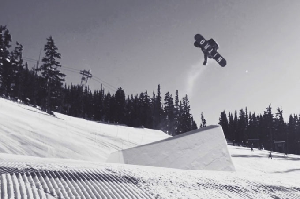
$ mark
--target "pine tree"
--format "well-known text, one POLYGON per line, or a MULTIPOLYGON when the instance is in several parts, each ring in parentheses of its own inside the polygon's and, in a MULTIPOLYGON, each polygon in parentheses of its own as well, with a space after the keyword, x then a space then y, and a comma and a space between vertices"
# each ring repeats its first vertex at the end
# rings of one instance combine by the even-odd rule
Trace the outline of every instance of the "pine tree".
POLYGON ((256 116, 255 113, 251 113, 250 111, 249 116, 249 121, 247 133, 248 133, 248 138, 251 139, 258 139, 258 121, 256 116))
POLYGON ((300 154, 300 115, 296 115, 295 114, 294 119, 296 126, 294 138, 294 144, 295 152, 296 154, 300 154))
POLYGON ((84 116, 84 97, 85 99, 83 87, 82 85, 77 85, 76 88, 76 93, 78 94, 74 96, 77 96, 76 104, 77 114, 78 114, 77 117, 83 118, 84 116))
POLYGON ((244 138, 246 141, 247 143, 248 141, 247 140, 249 139, 248 130, 249 121, 248 114, 248 110, 246 106, 245 111, 245 121, 246 125, 245 129, 244 138))
POLYGON ((48 113, 52 113, 51 112, 57 105, 58 98, 60 97, 61 87, 62 87, 65 75, 58 70, 58 67, 61 67, 60 63, 56 60, 61 58, 61 54, 57 52, 58 48, 56 47, 53 39, 51 35, 48 39, 47 37, 47 42, 44 48, 45 53, 45 57, 41 59, 43 63, 41 66, 39 70, 46 83, 45 88, 47 91, 46 101, 45 108, 48 113))
POLYGON ((192 123, 191 120, 192 122, 192 117, 190 113, 190 107, 189 102, 187 94, 182 100, 182 105, 183 107, 181 116, 182 118, 181 117, 182 123, 183 133, 192 130, 191 123, 192 123))
POLYGON ((70 86, 67 86, 67 84, 64 85, 63 94, 63 106, 61 112, 62 113, 68 115, 69 115, 69 109, 71 108, 70 105, 70 86))
POLYGON ((245 118, 246 128, 246 132, 249 124, 248 111, 247 106, 245 109, 245 118))
POLYGON ((257 116, 258 126, 258 137, 260 141, 260 144, 264 149, 266 145, 266 139, 265 122, 263 117, 264 116, 260 114, 260 115, 257 116))
POLYGON ((225 114, 225 109, 222 113, 221 111, 221 115, 219 119, 219 125, 221 125, 225 136, 225 138, 229 140, 230 139, 229 134, 229 125, 226 113, 225 114))
MULTIPOLYGON (((21 89, 22 80, 21 76, 23 71, 24 63, 23 65, 23 60, 22 56, 23 46, 17 42, 16 41, 16 46, 13 52, 11 52, 11 66, 13 71, 13 75, 12 88, 11 86, 12 91, 11 95, 16 98, 17 97, 18 99, 21 94, 22 90, 21 89)), ((34 79, 33 80, 34 82, 34 79)))
POLYGON ((28 68, 27 62, 25 65, 25 69, 23 71, 21 79, 22 79, 22 93, 21 97, 22 101, 27 103, 29 104, 31 103, 31 99, 33 95, 33 80, 32 82, 33 76, 33 71, 30 71, 28 68))
POLYGON ((94 110, 93 97, 92 93, 91 91, 89 87, 90 86, 86 86, 84 90, 84 96, 83 101, 84 113, 83 118, 90 119, 90 120, 94 119, 93 108, 94 110))
POLYGON ((160 84, 158 85, 157 94, 155 100, 153 102, 153 117, 154 129, 158 129, 157 130, 161 129, 162 114, 163 114, 161 99, 161 91, 160 84))
POLYGON ((256 116, 255 112, 253 112, 251 118, 252 116, 252 129, 253 129, 252 133, 252 137, 253 139, 257 139, 259 138, 258 131, 259 131, 258 129, 259 125, 259 121, 257 116, 256 116))
POLYGON ((165 127, 164 130, 167 134, 171 135, 175 135, 175 122, 174 117, 175 119, 174 112, 174 107, 172 95, 168 91, 165 95, 164 104, 164 117, 163 122, 165 127))
POLYGON ((41 85, 44 85, 40 82, 42 82, 42 78, 37 75, 37 70, 35 69, 33 69, 33 81, 32 79, 33 85, 33 89, 32 104, 35 105, 40 104, 41 98, 42 95, 38 94, 40 93, 42 89, 41 85))
POLYGON ((105 122, 109 123, 113 123, 115 122, 114 119, 114 110, 115 100, 115 96, 110 94, 109 92, 105 95, 104 102, 104 108, 105 122))
POLYGON ((155 102, 152 102, 150 96, 149 96, 147 91, 146 91, 145 95, 146 99, 145 97, 146 114, 147 118, 146 122, 145 127, 152 129, 154 128, 153 123, 153 112, 152 110, 154 109, 150 108, 154 105, 151 105, 155 102))
POLYGON ((178 90, 176 90, 175 100, 174 111, 174 116, 175 124, 174 128, 175 130, 174 135, 175 135, 179 134, 180 126, 180 108, 179 99, 178 90))
POLYGON ((94 102, 93 102, 95 106, 94 109, 94 119, 97 121, 102 121, 103 117, 103 105, 104 97, 104 93, 101 87, 101 90, 94 91, 94 102))
POLYGON ((288 131, 288 143, 287 148, 288 146, 288 153, 300 154, 298 153, 300 152, 298 146, 299 144, 297 138, 297 133, 298 119, 296 115, 291 115, 289 116, 288 131))
POLYGON ((235 111, 233 122, 233 127, 234 131, 233 132, 234 138, 234 142, 240 144, 241 144, 240 135, 238 129, 238 123, 237 112, 235 111))
POLYGON ((203 112, 201 112, 201 122, 202 122, 200 126, 200 128, 205 127, 206 127, 206 119, 204 119, 203 112))
POLYGON ((124 124, 128 125, 127 126, 133 126, 131 125, 130 125, 131 117, 132 106, 132 102, 128 94, 126 101, 125 99, 125 113, 124 120, 124 124))
POLYGON ((134 127, 141 127, 142 125, 141 119, 140 116, 140 108, 141 110, 139 99, 139 97, 140 96, 136 95, 135 96, 132 101, 133 101, 133 112, 132 116, 133 114, 134 127))
POLYGON ((139 110, 138 114, 140 119, 141 119, 141 125, 147 128, 151 128, 152 120, 151 121, 152 116, 151 109, 150 97, 147 93, 147 91, 145 92, 140 93, 139 100, 139 110))
POLYGON ((233 137, 234 133, 234 121, 233 116, 229 111, 228 117, 228 121, 229 119, 228 124, 228 140, 233 141, 234 139, 234 135, 233 137))
POLYGON ((125 94, 124 90, 120 87, 116 92, 115 97, 115 121, 118 123, 124 123, 125 119, 125 94))
POLYGON ((278 107, 276 114, 275 112, 274 129, 274 140, 276 140, 281 141, 286 140, 287 135, 286 137, 285 127, 285 123, 283 117, 283 111, 279 108, 278 107))
POLYGON ((264 142, 266 146, 266 149, 273 150, 273 146, 274 136, 273 138, 274 130, 274 119, 273 117, 271 105, 269 105, 264 112, 263 118, 264 120, 264 134, 265 134, 264 138, 264 142))
POLYGON ((251 112, 249 112, 248 123, 247 131, 248 139, 253 139, 253 118, 251 112))
POLYGON ((287 152, 289 153, 293 153, 293 142, 292 144, 293 139, 292 136, 294 132, 295 127, 293 123, 293 116, 291 115, 289 115, 289 119, 287 129, 288 127, 287 132, 288 132, 287 135, 288 133, 287 138, 287 152))
POLYGON ((181 100, 179 102, 179 112, 178 116, 179 114, 178 121, 178 127, 176 135, 177 135, 181 134, 185 132, 184 129, 184 116, 183 118, 184 111, 183 104, 181 100))
POLYGON ((245 144, 247 139, 249 139, 246 136, 246 130, 247 126, 246 121, 246 117, 245 113, 243 109, 240 109, 239 115, 238 126, 238 132, 240 135, 239 143, 240 142, 244 143, 245 144))
POLYGON ((10 90, 12 78, 12 69, 11 65, 9 48, 11 47, 10 42, 11 44, 11 36, 6 26, 0 26, 0 94, 5 94, 3 95, 7 96, 10 94, 10 90))
MULTIPOLYGON (((198 129, 197 125, 194 119, 193 118, 192 116, 191 118, 191 130, 194 130, 198 129)), ((204 120, 205 120, 205 119, 204 118, 204 120)))

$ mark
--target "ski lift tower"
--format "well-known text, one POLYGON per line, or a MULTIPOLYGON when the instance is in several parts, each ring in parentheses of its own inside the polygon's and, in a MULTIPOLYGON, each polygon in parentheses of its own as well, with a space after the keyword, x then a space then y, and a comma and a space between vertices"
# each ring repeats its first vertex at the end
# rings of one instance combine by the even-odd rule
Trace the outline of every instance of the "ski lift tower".
POLYGON ((92 75, 90 71, 91 70, 81 70, 80 73, 82 75, 81 82, 81 86, 85 85, 83 86, 85 86, 88 80, 88 79, 92 77, 92 75))

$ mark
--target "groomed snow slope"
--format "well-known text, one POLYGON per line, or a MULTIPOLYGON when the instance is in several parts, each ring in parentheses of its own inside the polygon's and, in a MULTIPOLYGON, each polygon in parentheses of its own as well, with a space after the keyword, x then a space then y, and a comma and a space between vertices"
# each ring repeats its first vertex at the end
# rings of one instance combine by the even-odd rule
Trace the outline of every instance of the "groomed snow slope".
POLYGON ((171 137, 161 131, 141 128, 135 128, 113 125, 104 124, 67 116, 59 113, 55 113, 56 117, 47 114, 35 108, 0 98, 0 152, 13 154, 55 158, 64 158, 86 160, 105 162, 110 153, 121 150, 171 137))
POLYGON ((62 147, 60 141, 72 144, 74 142, 81 144, 82 149, 90 150, 99 149, 101 154, 107 158, 109 153, 117 150, 145 144, 152 140, 156 141, 164 139, 160 137, 162 132, 143 129, 124 128, 119 126, 100 124, 80 119, 60 115, 56 118, 47 115, 33 108, 4 100, 0 98, 0 145, 2 152, 0 156, 0 191, 1 199, 16 198, 41 198, 39 194, 48 198, 58 198, 62 196, 66 198, 153 198, 213 199, 218 198, 224 199, 231 198, 265 198, 274 199, 283 198, 296 199, 300 198, 300 156, 275 153, 272 160, 268 158, 268 151, 260 151, 255 148, 253 153, 247 148, 232 146, 228 147, 237 172, 223 171, 195 170, 183 170, 158 167, 103 163, 94 161, 105 159, 85 157, 80 153, 76 156, 71 151, 63 152, 67 149, 58 149, 52 153, 39 151, 44 158, 32 156, 35 148, 31 146, 37 139, 35 146, 40 146, 42 141, 46 148, 62 147), (16 136, 21 137, 23 131, 32 133, 25 134, 22 142, 12 139, 16 136), (69 136, 61 136, 75 132, 75 136, 68 141, 69 136), (63 159, 58 157, 74 158, 74 156, 82 160, 63 159), (46 136, 47 139, 42 140, 36 135, 46 136), (15 155, 8 152, 15 152, 16 154, 29 153, 26 155, 15 155), (40 130, 50 134, 44 135, 36 130, 40 130), (134 144, 128 144, 128 140, 134 142, 134 144), (33 122, 34 118, 38 123, 33 122), (92 159, 86 162, 85 159, 92 159))
POLYGON ((152 166, 193 170, 205 170, 234 171, 235 169, 228 151, 226 141, 221 126, 215 125, 191 131, 174 137, 148 144, 115 152, 110 155, 107 162, 112 163, 131 164, 135 165, 152 166))
POLYGON ((184 170, 156 167, 101 163, 76 160, 43 158, 28 156, 20 156, 8 154, 0 154, 0 190, 1 198, 6 199, 10 198, 10 196, 19 194, 31 199, 33 195, 44 196, 48 198, 61 198, 57 196, 68 198, 153 198, 176 199, 180 198, 195 199, 219 199, 240 198, 293 199, 300 199, 300 174, 299 170, 300 166, 300 156, 279 154, 275 154, 274 159, 268 159, 268 151, 260 151, 255 149, 253 153, 248 148, 229 146, 229 150, 233 155, 233 160, 236 164, 237 172, 221 171, 197 170, 184 170))

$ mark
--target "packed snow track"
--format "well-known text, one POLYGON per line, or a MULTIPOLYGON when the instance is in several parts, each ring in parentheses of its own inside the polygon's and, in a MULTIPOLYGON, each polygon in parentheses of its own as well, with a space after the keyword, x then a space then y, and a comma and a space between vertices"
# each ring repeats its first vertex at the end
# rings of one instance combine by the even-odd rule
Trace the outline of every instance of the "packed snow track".
POLYGON ((131 198, 135 199, 152 198, 151 196, 137 186, 135 180, 134 182, 131 178, 118 176, 107 169, 63 170, 42 170, 26 167, 22 168, 22 166, 15 163, 7 163, 6 166, 0 166, 1 178, 1 199, 16 198, 72 198, 74 199, 79 198, 84 199, 95 198, 121 198, 131 198))
POLYGON ((241 198, 300 198, 300 188, 289 186, 274 184, 274 185, 253 180, 244 179, 243 176, 237 175, 233 172, 223 172, 216 180, 214 176, 219 174, 215 171, 207 171, 196 174, 190 171, 167 169, 163 172, 155 167, 149 168, 138 167, 132 168, 127 166, 123 167, 119 165, 108 165, 97 168, 83 168, 69 167, 65 165, 51 165, 35 164, 12 162, 2 162, 0 165, 0 187, 1 199, 8 199, 12 198, 23 199, 49 198, 50 199, 58 198, 87 199, 91 198, 124 199, 130 198, 135 199, 158 198, 241 198))

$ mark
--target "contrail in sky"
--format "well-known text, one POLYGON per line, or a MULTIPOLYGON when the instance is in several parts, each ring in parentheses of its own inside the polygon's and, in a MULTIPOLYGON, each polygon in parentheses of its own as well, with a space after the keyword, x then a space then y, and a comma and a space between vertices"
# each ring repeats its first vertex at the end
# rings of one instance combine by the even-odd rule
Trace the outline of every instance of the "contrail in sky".
MULTIPOLYGON (((206 70, 207 66, 203 65, 203 60, 201 60, 195 64, 191 66, 190 67, 187 75, 188 75, 187 79, 186 88, 187 93, 189 96, 189 97, 191 96, 193 92, 194 86, 196 83, 196 81, 201 75, 206 70)), ((207 64, 209 64, 208 62, 207 64)))

